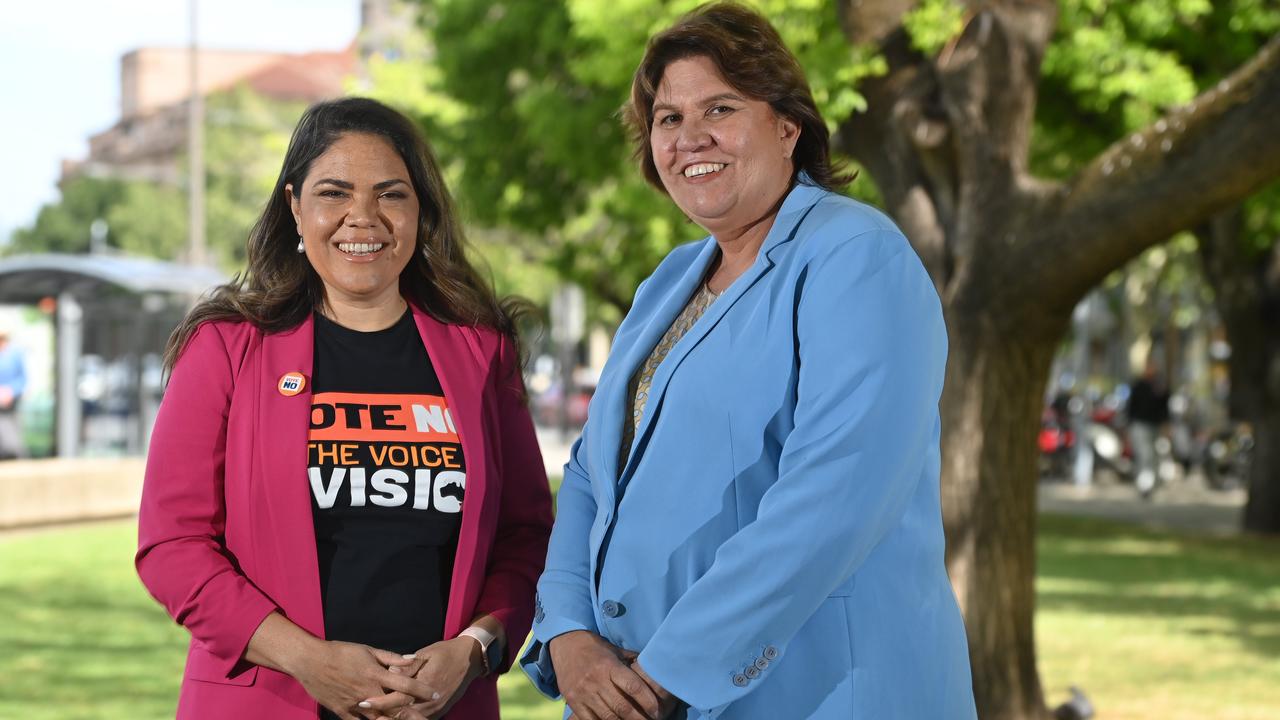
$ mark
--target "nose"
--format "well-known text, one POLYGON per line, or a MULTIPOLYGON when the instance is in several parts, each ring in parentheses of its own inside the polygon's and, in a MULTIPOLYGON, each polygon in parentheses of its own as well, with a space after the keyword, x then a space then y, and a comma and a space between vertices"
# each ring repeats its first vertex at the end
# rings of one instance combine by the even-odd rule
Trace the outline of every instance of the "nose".
POLYGON ((375 194, 357 193, 353 198, 347 215, 345 224, 349 227, 358 228, 368 228, 375 227, 378 223, 379 211, 375 194))
POLYGON ((710 146, 713 141, 711 135, 707 132, 701 118, 688 118, 681 123, 676 139, 676 150, 680 152, 696 152, 710 146))

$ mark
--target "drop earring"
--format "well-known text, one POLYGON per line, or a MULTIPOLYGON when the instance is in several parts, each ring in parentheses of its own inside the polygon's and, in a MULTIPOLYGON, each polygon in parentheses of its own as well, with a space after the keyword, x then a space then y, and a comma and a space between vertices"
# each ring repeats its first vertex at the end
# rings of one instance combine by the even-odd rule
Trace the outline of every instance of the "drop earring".
POLYGON ((297 253, 302 254, 305 252, 305 248, 304 241, 300 235, 296 250, 297 253))

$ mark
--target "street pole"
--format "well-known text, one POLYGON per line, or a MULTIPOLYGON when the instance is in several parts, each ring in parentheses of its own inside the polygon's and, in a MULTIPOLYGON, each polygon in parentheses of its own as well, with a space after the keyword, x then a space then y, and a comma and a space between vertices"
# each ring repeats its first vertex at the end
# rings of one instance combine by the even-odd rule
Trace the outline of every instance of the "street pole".
POLYGON ((189 0, 190 38, 189 58, 190 90, 188 124, 189 186, 189 204, 188 231, 189 237, 188 260, 191 265, 202 266, 206 264, 205 213, 204 197, 205 193, 204 140, 204 104, 199 84, 198 61, 198 0, 189 0))

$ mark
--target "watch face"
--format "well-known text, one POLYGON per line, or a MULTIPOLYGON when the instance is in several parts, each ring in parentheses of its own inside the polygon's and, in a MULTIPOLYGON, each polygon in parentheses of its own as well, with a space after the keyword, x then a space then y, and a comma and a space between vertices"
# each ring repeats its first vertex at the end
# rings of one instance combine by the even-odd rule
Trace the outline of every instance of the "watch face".
POLYGON ((494 641, 489 644, 485 651, 485 658, 488 671, 491 673, 497 672, 502 660, 502 652, 501 643, 494 641))

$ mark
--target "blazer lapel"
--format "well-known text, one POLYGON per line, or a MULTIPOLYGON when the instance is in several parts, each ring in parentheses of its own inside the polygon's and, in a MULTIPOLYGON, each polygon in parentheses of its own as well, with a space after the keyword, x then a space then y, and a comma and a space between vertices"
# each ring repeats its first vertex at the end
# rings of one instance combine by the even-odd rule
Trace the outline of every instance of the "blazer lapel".
POLYGON ((444 626, 445 638, 452 637, 465 628, 472 618, 464 616, 464 612, 472 603, 464 599, 466 595, 477 593, 485 571, 478 562, 481 515, 486 502, 486 475, 490 465, 487 453, 489 445, 484 436, 483 407, 486 381, 490 368, 481 366, 479 359, 484 354, 473 352, 470 341, 464 334, 473 331, 454 325, 447 325, 433 318, 410 303, 419 332, 445 394, 450 414, 458 433, 466 465, 466 482, 458 544, 444 626), (468 579, 472 579, 473 589, 465 586, 468 579))
MULTIPOLYGON (((619 476, 618 485, 624 487, 638 460, 638 449, 642 447, 659 411, 671 378, 683 360, 720 321, 741 297, 774 266, 770 255, 776 247, 792 238, 803 219, 826 191, 806 184, 794 187, 784 202, 751 267, 733 282, 676 344, 658 367, 651 384, 645 414, 637 431, 628 459, 619 476)), ((651 324, 652 342, 642 343, 642 362, 686 305, 704 277, 716 244, 711 238, 707 248, 667 297, 662 312, 655 315, 651 324)))
POLYGON ((289 581, 281 586, 295 589, 294 608, 290 608, 290 619, 319 637, 324 637, 323 613, 319 583, 319 572, 307 467, 314 349, 312 316, 308 316, 302 324, 292 330, 263 335, 257 392, 259 403, 255 445, 261 471, 257 480, 265 485, 258 497, 264 498, 270 522, 266 527, 256 527, 255 531, 272 538, 281 551, 278 555, 279 570, 289 581), (302 391, 295 395, 283 395, 279 388, 281 378, 288 373, 301 373, 306 380, 302 391))
MULTIPOLYGON (((683 309, 703 280, 717 249, 715 240, 708 238, 694 261, 661 299, 659 306, 648 318, 647 322, 637 330, 635 338, 626 346, 616 373, 612 373, 609 387, 602 389, 610 405, 601 432, 593 437, 597 456, 602 458, 609 481, 606 485, 611 494, 616 483, 620 484, 623 468, 618 467, 623 431, 623 423, 632 421, 627 415, 629 387, 631 379, 639 367, 644 363, 683 309)), ((656 406, 652 389, 647 407, 651 409, 656 406)), ((632 450, 639 444, 640 433, 636 432, 632 450)))

